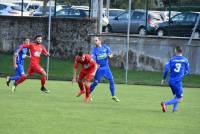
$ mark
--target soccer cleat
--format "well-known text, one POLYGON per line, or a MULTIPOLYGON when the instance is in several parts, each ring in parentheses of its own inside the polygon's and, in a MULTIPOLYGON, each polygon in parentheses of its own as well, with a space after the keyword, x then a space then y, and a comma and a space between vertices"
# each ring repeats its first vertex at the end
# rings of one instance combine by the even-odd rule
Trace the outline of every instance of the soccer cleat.
POLYGON ((111 99, 117 102, 121 101, 115 96, 111 96, 113 97, 111 99))
POLYGON ((85 91, 84 90, 80 90, 76 95, 76 97, 78 97, 85 93, 85 91))
POLYGON ((166 106, 164 102, 161 102, 162 111, 164 112, 168 111, 167 110, 166 106))
POLYGON ((89 95, 89 96, 84 98, 84 102, 87 103, 90 101, 91 101, 91 95, 89 95))
POLYGON ((6 83, 8 87, 11 81, 9 76, 6 77, 6 83))
POLYGON ((50 91, 44 87, 40 87, 42 88, 40 90, 45 93, 49 93, 50 91))
POLYGON ((17 87, 16 81, 15 80, 11 88, 11 91, 14 92, 16 91, 16 87, 17 87))

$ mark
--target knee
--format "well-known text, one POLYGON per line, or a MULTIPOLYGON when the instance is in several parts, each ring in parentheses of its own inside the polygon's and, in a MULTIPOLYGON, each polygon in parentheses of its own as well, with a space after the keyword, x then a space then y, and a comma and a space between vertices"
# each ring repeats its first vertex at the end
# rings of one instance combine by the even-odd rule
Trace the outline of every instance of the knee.
POLYGON ((114 80, 113 79, 109 79, 109 83, 112 84, 114 84, 114 80))

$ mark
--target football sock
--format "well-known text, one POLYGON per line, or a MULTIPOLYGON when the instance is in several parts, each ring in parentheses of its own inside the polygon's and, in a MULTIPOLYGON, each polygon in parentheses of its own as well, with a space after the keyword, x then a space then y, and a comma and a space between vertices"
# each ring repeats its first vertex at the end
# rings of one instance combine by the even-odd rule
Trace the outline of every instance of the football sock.
POLYGON ((110 86, 110 88, 111 96, 115 96, 115 93, 114 80, 112 79, 109 80, 110 86))
POLYGON ((21 76, 12 76, 14 77, 10 77, 9 80, 15 80, 15 81, 21 78, 19 77, 21 76))
POLYGON ((90 85, 90 93, 94 90, 98 83, 95 81, 90 85))
POLYGON ((173 106, 173 112, 176 112, 177 108, 179 103, 175 103, 173 106))
POLYGON ((21 78, 16 81, 16 85, 20 84, 21 83, 26 80, 27 77, 24 75, 20 77, 21 78))
POLYGON ((40 79, 41 81, 41 87, 44 87, 46 81, 46 77, 44 76, 43 75, 40 79))
POLYGON ((89 97, 90 93, 90 86, 86 85, 85 84, 86 93, 86 97, 89 97))
POLYGON ((80 81, 82 82, 78 81, 78 84, 81 91, 85 90, 84 89, 84 85, 82 81, 80 81))
POLYGON ((179 102, 177 98, 176 97, 172 99, 164 102, 166 106, 167 105, 171 105, 179 102))

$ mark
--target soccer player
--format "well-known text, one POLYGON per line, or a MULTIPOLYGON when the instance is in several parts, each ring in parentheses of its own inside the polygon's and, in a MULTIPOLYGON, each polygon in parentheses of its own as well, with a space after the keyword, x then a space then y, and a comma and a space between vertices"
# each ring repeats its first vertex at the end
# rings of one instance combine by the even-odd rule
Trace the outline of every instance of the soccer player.
POLYGON ((79 53, 75 58, 74 67, 74 71, 72 83, 76 81, 76 77, 78 65, 81 64, 82 66, 80 70, 80 72, 78 78, 78 83, 80 90, 77 94, 76 97, 78 97, 85 93, 84 103, 85 102, 89 102, 91 96, 90 95, 90 82, 93 78, 97 68, 97 64, 96 63, 91 57, 91 55, 87 54, 83 54, 83 52, 79 52, 79 53))
POLYGON ((45 88, 46 77, 46 73, 44 69, 39 65, 40 59, 40 57, 42 53, 46 56, 50 56, 45 47, 43 46, 42 41, 42 35, 36 35, 35 40, 35 42, 31 42, 28 46, 28 44, 24 44, 21 46, 20 47, 16 53, 16 56, 18 56, 20 51, 24 48, 26 48, 30 50, 30 64, 27 72, 27 76, 26 75, 22 75, 19 80, 16 81, 12 87, 12 90, 15 91, 17 85, 18 85, 24 81, 25 81, 27 77, 28 76, 32 76, 35 73, 37 73, 41 75, 41 91, 47 93, 50 91, 45 88))
POLYGON ((167 110, 166 106, 169 105, 173 105, 173 109, 172 112, 176 112, 177 110, 178 104, 182 101, 183 97, 183 89, 182 82, 184 75, 188 75, 189 73, 189 66, 188 59, 182 56, 182 50, 179 46, 175 48, 175 53, 177 55, 173 57, 169 59, 169 60, 165 67, 163 78, 161 82, 161 85, 163 85, 167 76, 168 72, 169 71, 170 71, 169 84, 170 87, 174 96, 172 99, 167 101, 161 102, 162 110, 164 112, 168 111, 167 110))
MULTIPOLYGON (((19 53, 19 54, 17 57, 14 53, 13 60, 13 65, 16 73, 15 76, 7 76, 6 83, 8 87, 10 83, 10 82, 14 80, 15 81, 19 79, 21 79, 19 78, 23 75, 25 75, 24 68, 24 58, 28 57, 30 57, 26 55, 27 53, 27 48, 23 48, 19 53)), ((25 39, 24 43, 28 45, 29 45, 30 41, 29 39, 25 39)), ((16 49, 16 51, 18 50, 20 46, 16 49)))
POLYGON ((102 44, 101 41, 100 37, 95 37, 94 39, 96 47, 92 49, 92 57, 96 62, 99 66, 99 67, 96 72, 94 79, 94 81, 91 85, 90 88, 90 92, 92 92, 96 86, 100 83, 102 77, 104 76, 109 82, 110 86, 110 90, 112 98, 112 99, 117 102, 121 101, 115 96, 115 89, 114 82, 111 70, 110 69, 108 62, 108 58, 112 58, 113 56, 113 55, 110 49, 106 44, 102 44))

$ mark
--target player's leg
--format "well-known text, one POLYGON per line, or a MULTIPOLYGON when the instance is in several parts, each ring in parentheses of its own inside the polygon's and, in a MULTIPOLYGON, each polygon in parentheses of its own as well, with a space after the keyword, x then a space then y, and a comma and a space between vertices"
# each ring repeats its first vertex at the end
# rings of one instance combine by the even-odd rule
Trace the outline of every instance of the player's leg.
MULTIPOLYGON (((27 76, 24 72, 24 68, 23 65, 21 65, 19 66, 18 64, 18 70, 19 68, 18 73, 20 76, 20 77, 17 81, 16 79, 12 87, 12 91, 15 91, 16 90, 16 86, 25 81, 26 80, 28 75, 27 76)), ((29 72, 33 71, 32 70, 29 66, 28 73, 29 75, 29 72)))
MULTIPOLYGON (((161 103, 163 113, 164 112, 166 112, 167 111, 166 106, 169 105, 175 105, 173 104, 177 105, 179 101, 179 100, 176 95, 175 97, 169 100, 165 101, 161 103)), ((173 94, 176 94, 177 88, 178 86, 176 85, 180 82, 177 82, 169 81, 169 85, 171 89, 173 94)))
POLYGON ((83 80, 86 74, 84 71, 84 69, 81 69, 78 77, 78 85, 80 90, 79 91, 76 95, 76 97, 78 97, 85 93, 84 84, 83 80))
POLYGON ((113 100, 117 102, 121 101, 115 96, 115 86, 113 76, 111 71, 108 67, 105 71, 104 77, 109 81, 111 95, 113 100))
POLYGON ((92 69, 86 72, 85 81, 85 87, 86 93, 84 101, 87 102, 89 102, 91 97, 90 92, 90 81, 93 79, 94 75, 94 71, 96 70, 92 69))
POLYGON ((25 72, 24 71, 23 66, 24 65, 18 64, 18 66, 15 70, 15 76, 7 76, 6 81, 7 86, 9 86, 10 82, 14 80, 15 81, 19 79, 20 79, 21 73, 25 72))
POLYGON ((177 87, 175 92, 177 92, 175 94, 177 95, 175 96, 177 101, 177 102, 173 104, 173 110, 171 111, 176 112, 177 110, 177 108, 179 104, 183 99, 183 91, 182 82, 177 82, 176 87, 177 87))
POLYGON ((49 93, 50 91, 45 87, 46 79, 46 75, 47 77, 46 71, 40 66, 38 65, 34 67, 35 72, 41 75, 40 81, 41 79, 41 89, 40 90, 45 93, 49 93))
POLYGON ((92 93, 95 88, 98 84, 99 82, 100 84, 101 78, 104 74, 104 70, 100 67, 99 67, 96 72, 95 74, 93 83, 90 85, 90 93, 92 93))

